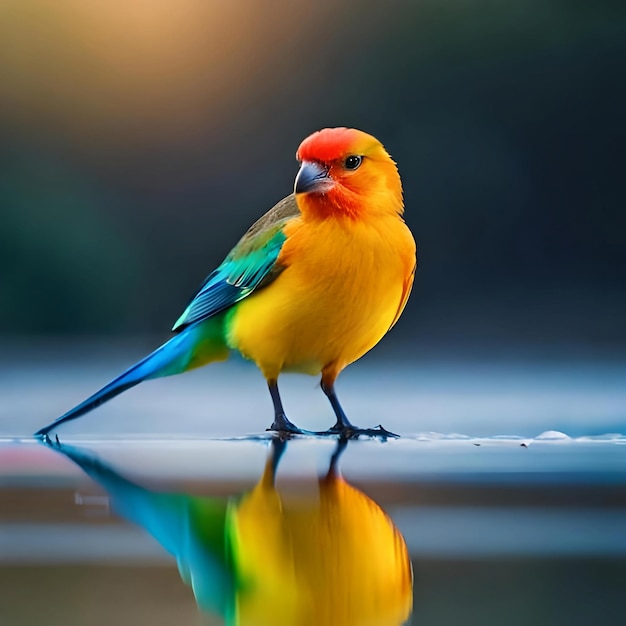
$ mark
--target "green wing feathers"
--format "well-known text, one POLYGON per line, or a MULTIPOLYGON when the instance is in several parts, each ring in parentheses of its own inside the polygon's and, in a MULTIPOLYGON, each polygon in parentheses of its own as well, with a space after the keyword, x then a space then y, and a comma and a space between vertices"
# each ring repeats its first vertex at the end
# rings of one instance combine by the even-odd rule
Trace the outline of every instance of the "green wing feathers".
POLYGON ((172 330, 179 331, 190 325, 206 319, 228 308, 249 295, 257 289, 265 286, 274 280, 284 268, 276 262, 286 238, 283 231, 285 224, 300 214, 294 197, 290 195, 277 204, 251 227, 228 255, 221 265, 208 276, 181 316, 174 325, 172 330))

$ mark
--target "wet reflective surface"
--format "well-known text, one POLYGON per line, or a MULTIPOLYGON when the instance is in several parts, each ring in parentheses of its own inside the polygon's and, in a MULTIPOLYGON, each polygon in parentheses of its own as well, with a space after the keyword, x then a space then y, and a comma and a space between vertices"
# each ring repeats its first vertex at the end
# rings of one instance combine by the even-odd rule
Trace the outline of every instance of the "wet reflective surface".
POLYGON ((368 624, 621 624, 626 576, 626 447, 619 437, 575 440, 548 434, 533 440, 444 438, 348 442, 346 450, 337 440, 295 439, 285 443, 264 436, 224 440, 74 439, 49 448, 26 439, 0 442, 0 614, 3 624, 368 624))
MULTIPOLYGON (((255 368, 236 362, 142 385, 59 431, 61 446, 49 448, 34 441, 29 434, 80 400, 145 351, 84 345, 82 351, 3 351, 0 368, 0 625, 14 626, 292 624, 528 625, 551 626, 622 625, 626 573, 626 368, 623 360, 485 362, 426 358, 403 365, 400 361, 359 363, 347 371, 337 387, 350 418, 365 427, 383 423, 403 436, 395 441, 352 440, 339 456, 337 439, 299 438, 276 444, 264 430, 272 416, 265 385, 255 368)), ((333 416, 315 380, 285 376, 284 399, 289 416, 306 429, 328 428, 333 416)))
POLYGON ((227 624, 403 624, 409 615, 412 599, 412 577, 411 566, 404 540, 391 521, 375 502, 346 482, 339 473, 338 461, 347 444, 338 442, 325 473, 319 479, 316 490, 304 484, 282 494, 275 487, 276 470, 288 443, 274 438, 270 444, 270 453, 259 481, 253 489, 228 497, 200 497, 181 492, 164 492, 144 488, 98 460, 88 451, 77 447, 60 445, 53 448, 73 461, 108 493, 113 510, 155 538, 164 549, 175 557, 181 578, 191 586, 200 609, 222 616, 227 624))

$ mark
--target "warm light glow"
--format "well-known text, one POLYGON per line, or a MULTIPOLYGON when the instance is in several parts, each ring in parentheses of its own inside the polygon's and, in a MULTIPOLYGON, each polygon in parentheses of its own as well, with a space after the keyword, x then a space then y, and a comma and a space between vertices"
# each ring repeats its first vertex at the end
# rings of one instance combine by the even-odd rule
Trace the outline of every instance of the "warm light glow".
POLYGON ((281 22, 266 15, 265 9, 259 3, 221 2, 202 0, 135 0, 128 2, 97 0, 6 0, 0 8, 0 23, 2 94, 0 98, 0 115, 22 127, 51 127, 92 139, 102 138, 124 142, 156 130, 162 135, 198 132, 198 128, 219 124, 219 118, 240 107, 248 107, 256 92, 265 88, 257 82, 258 70, 274 63, 297 32, 291 29, 288 37, 280 34, 281 22), (275 44, 265 45, 269 38, 275 44))

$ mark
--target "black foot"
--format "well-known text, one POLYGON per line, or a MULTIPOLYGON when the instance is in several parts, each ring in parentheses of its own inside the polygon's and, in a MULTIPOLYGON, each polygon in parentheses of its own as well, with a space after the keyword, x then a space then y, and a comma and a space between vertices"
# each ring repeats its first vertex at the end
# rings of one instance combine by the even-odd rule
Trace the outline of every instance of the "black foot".
POLYGON ((352 425, 346 426, 340 424, 336 424, 322 434, 331 435, 338 435, 342 438, 347 439, 356 439, 360 436, 378 437, 385 441, 389 438, 399 438, 401 436, 385 429, 381 424, 374 428, 360 428, 352 425))
POLYGON ((275 432, 282 437, 288 437, 292 435, 303 435, 310 434, 310 432, 302 430, 295 425, 283 414, 277 414, 271 426, 266 430, 275 432))

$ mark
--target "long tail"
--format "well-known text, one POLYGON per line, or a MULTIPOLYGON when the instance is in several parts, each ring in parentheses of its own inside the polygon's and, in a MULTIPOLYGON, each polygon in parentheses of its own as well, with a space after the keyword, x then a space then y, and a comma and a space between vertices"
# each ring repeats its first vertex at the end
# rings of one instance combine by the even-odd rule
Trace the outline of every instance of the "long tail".
POLYGON ((228 358, 229 351, 224 339, 223 316, 212 318, 188 327, 92 395, 50 424, 35 433, 35 437, 44 438, 53 429, 64 423, 78 418, 130 388, 145 380, 178 374, 214 361, 224 360, 228 358))

